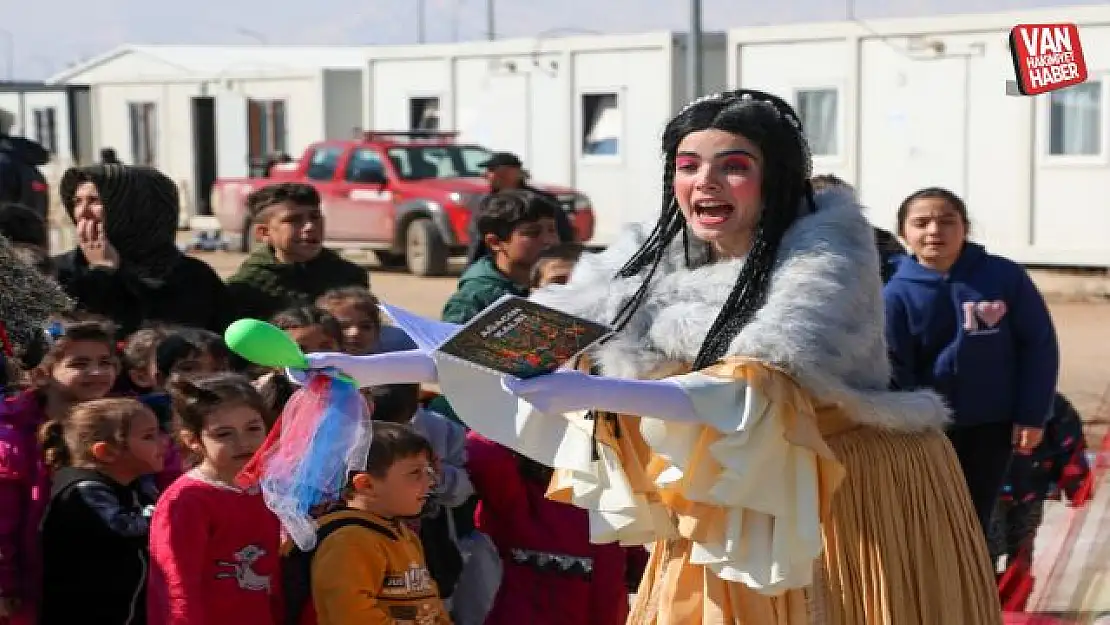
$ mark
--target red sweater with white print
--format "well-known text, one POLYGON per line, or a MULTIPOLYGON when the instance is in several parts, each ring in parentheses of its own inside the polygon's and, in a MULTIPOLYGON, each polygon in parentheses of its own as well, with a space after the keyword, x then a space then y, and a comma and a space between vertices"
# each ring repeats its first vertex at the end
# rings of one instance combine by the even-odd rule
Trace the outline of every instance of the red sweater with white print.
POLYGON ((148 590, 148 625, 274 625, 281 623, 280 554, 280 523, 266 506, 259 490, 243 491, 227 485, 211 482, 194 470, 177 479, 160 497, 153 516, 150 534, 151 567, 148 590))

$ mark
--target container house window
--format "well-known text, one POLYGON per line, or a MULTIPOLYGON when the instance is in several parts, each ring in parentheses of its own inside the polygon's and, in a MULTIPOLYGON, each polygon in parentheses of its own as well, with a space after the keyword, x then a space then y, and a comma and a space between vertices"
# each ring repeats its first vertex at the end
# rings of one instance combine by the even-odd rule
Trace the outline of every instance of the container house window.
POLYGON ((157 133, 156 104, 151 102, 132 102, 128 104, 129 114, 132 164, 140 166, 157 166, 156 157, 157 133))
POLYGON ((249 151, 252 162, 273 156, 286 154, 287 144, 286 105, 285 100, 260 100, 250 99, 248 105, 249 151))
POLYGON ((594 94, 582 94, 582 129, 581 150, 583 156, 620 156, 620 151, 623 127, 619 95, 615 93, 598 93, 594 94))
POLYGON ((1049 156, 1097 156, 1103 152, 1102 139, 1102 115, 1103 101, 1101 81, 1093 80, 1085 83, 1049 93, 1049 156))
POLYGON ((440 130, 440 103, 438 97, 415 97, 409 99, 409 131, 414 132, 427 131, 432 133, 440 130))
POLYGON ((837 89, 831 88, 821 89, 800 89, 795 92, 796 108, 814 156, 834 156, 838 154, 838 134, 839 118, 837 89))
POLYGON ((57 154, 57 148, 56 109, 52 107, 38 108, 32 110, 34 130, 34 138, 39 143, 51 154, 57 154))

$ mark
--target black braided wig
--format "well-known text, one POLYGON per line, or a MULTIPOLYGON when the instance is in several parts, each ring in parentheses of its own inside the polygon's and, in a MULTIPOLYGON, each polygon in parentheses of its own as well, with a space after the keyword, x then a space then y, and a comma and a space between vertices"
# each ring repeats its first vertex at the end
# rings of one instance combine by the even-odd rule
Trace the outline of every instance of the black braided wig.
POLYGON ((812 168, 811 156, 800 121, 791 106, 780 98, 760 91, 742 89, 700 98, 686 106, 664 129, 662 144, 664 155, 662 212, 656 225, 645 242, 618 272, 618 277, 627 278, 644 274, 640 287, 622 306, 611 324, 619 333, 629 322, 646 297, 659 265, 677 236, 681 235, 686 265, 691 269, 711 258, 708 244, 693 241, 674 195, 675 160, 679 144, 686 135, 701 130, 716 129, 744 136, 762 150, 764 158, 763 206, 755 231, 753 244, 736 282, 702 344, 693 366, 697 370, 710 366, 724 356, 732 340, 752 318, 765 301, 779 245, 785 233, 798 217, 814 210, 813 192, 809 180, 812 168))

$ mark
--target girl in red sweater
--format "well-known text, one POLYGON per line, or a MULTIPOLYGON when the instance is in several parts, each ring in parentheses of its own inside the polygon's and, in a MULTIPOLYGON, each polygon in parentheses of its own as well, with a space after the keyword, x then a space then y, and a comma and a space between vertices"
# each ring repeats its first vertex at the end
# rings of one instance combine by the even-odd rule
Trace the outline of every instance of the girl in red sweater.
POLYGON ((280 523, 266 506, 259 490, 244 491, 235 485, 234 478, 264 441, 266 433, 263 417, 265 410, 261 397, 245 377, 227 372, 194 379, 174 378, 170 387, 181 444, 201 461, 195 468, 174 482, 160 498, 153 517, 150 537, 151 569, 148 591, 148 618, 150 625, 211 625, 223 622, 239 625, 274 625, 280 622, 280 523))

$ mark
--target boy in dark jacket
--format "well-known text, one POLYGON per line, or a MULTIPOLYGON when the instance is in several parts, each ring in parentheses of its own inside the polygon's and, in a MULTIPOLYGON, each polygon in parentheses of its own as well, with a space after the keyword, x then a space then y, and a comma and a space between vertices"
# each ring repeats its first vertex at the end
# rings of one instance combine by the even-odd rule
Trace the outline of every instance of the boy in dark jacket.
POLYGON ((478 226, 483 246, 490 252, 468 267, 460 278, 457 291, 446 302, 442 316, 444 322, 465 323, 506 294, 511 294, 523 297, 527 295, 533 268, 544 251, 559 242, 555 220, 556 206, 530 191, 513 189, 496 193, 485 198, 479 207, 478 226))
POLYGON ((370 288, 367 271, 323 246, 324 222, 319 194, 311 185, 296 183, 282 183, 267 186, 252 193, 246 200, 255 235, 262 243, 247 258, 227 283, 239 317, 268 319, 278 312, 291 308, 311 305, 323 293, 332 289, 355 286, 370 288))

